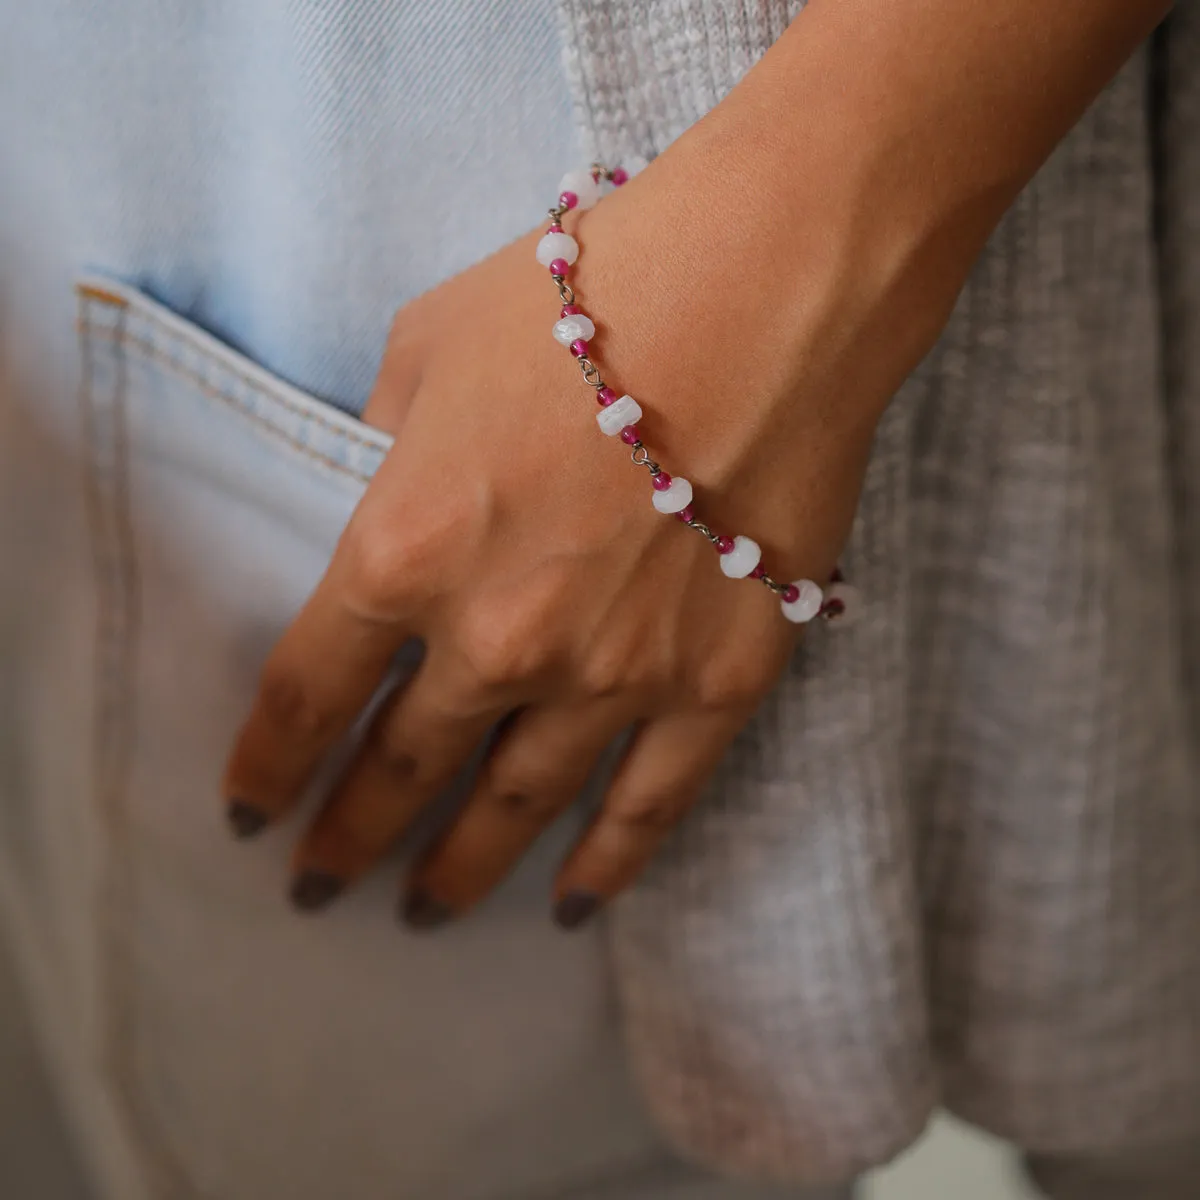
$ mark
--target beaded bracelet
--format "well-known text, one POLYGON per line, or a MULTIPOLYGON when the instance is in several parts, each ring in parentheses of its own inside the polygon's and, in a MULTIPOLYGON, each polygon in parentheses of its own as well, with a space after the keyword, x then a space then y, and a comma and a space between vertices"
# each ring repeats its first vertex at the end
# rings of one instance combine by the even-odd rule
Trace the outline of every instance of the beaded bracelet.
POLYGON ((692 506, 693 486, 686 478, 668 475, 651 456, 641 439, 637 424, 644 412, 632 395, 619 395, 606 384, 589 353, 589 340, 595 335, 595 323, 577 306, 575 293, 565 280, 581 249, 576 239, 564 231, 561 220, 569 210, 590 210, 601 197, 601 181, 620 187, 630 176, 624 169, 593 164, 591 168, 568 172, 560 182, 558 204, 548 210, 551 223, 535 249, 538 262, 549 270, 562 302, 560 317, 553 329, 553 337, 570 351, 580 366, 585 383, 595 389, 601 410, 596 417, 600 428, 607 436, 617 436, 632 449, 632 462, 649 470, 653 488, 652 501, 657 512, 675 515, 683 524, 705 536, 719 553, 721 569, 727 577, 756 579, 779 597, 784 617, 799 625, 818 617, 845 620, 856 607, 856 593, 836 570, 827 591, 808 578, 785 584, 775 580, 764 570, 761 548, 751 537, 718 534, 697 518, 692 506))

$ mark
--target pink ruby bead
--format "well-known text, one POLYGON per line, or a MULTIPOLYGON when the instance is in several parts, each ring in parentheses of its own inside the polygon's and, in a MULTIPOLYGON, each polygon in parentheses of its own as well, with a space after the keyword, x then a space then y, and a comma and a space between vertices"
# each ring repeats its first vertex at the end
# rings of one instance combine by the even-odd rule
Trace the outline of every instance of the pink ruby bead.
POLYGON ((793 603, 799 598, 800 592, 798 587, 793 584, 789 584, 781 594, 781 598, 784 603, 793 603))
POLYGON ((578 315, 582 312, 581 308, 573 304, 568 304, 563 306, 560 312, 560 318, 564 318, 570 315, 578 315))
POLYGON ((559 258, 552 260, 549 266, 549 270, 552 275, 564 276, 568 273, 569 265, 565 259, 559 258))
POLYGON ((614 403, 617 398, 615 391, 606 385, 597 390, 597 400, 600 405, 606 407, 614 403))
POLYGON ((560 204, 568 209, 574 209, 578 203, 578 197, 576 193, 572 191, 565 191, 560 194, 559 200, 560 204))
POLYGON ((620 436, 624 443, 631 445, 640 440, 640 436, 638 428, 634 425, 624 427, 621 431, 620 436))
POLYGON ((764 578, 766 574, 765 566, 760 562, 751 573, 749 577, 756 580, 764 578))
POLYGON ((657 491, 665 491, 671 486, 672 478, 667 472, 660 472, 652 477, 652 482, 653 488, 657 491))
POLYGON ((677 514, 677 518, 686 524, 690 524, 694 519, 694 512, 691 506, 687 506, 677 514))
POLYGON ((717 552, 724 555, 732 552, 734 548, 734 540, 730 537, 723 535, 717 538, 714 544, 717 552))
POLYGON ((562 233, 563 230, 562 224, 554 223, 547 228, 546 232, 551 234, 556 233, 562 233))
POLYGON ((582 357, 586 355, 588 351, 588 343, 582 339, 578 339, 571 343, 570 348, 572 354, 577 357, 582 357))
POLYGON ((618 167, 611 172, 611 182, 616 186, 620 186, 627 182, 629 177, 626 170, 618 167))

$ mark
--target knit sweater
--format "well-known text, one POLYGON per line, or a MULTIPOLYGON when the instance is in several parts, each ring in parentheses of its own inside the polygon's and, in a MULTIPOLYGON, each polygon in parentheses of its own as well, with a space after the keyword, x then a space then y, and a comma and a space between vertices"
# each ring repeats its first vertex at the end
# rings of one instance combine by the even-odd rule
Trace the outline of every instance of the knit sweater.
MULTIPOLYGON (((896 398, 880 428, 845 566, 867 594, 866 614, 852 630, 816 632, 729 758, 710 794, 615 920, 615 949, 632 1052, 653 1111, 685 1152, 726 1169, 789 1180, 842 1179, 883 1160, 914 1137, 937 1102, 1028 1147, 1066 1151, 1200 1134, 1200 789, 1195 771, 1197 643, 1182 615, 1200 612, 1200 408, 1194 330, 1200 303, 1200 249, 1189 191, 1200 175, 1200 83, 1184 66, 1199 47, 1195 6, 1183 5, 1162 34, 1157 54, 1132 60, 1018 200, 983 253, 940 344, 896 398), (1151 108, 1150 63, 1159 65, 1157 103, 1151 108)), ((653 155, 714 105, 779 35, 800 6, 783 0, 561 0, 567 63, 583 136, 600 156, 653 155)))

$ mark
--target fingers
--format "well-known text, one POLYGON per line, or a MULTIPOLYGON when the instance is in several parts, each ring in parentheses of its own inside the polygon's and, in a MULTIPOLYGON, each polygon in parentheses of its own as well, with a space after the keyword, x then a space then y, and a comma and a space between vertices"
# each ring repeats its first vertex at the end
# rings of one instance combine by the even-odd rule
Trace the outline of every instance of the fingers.
MULTIPOLYGON (((357 757, 296 849, 291 899, 300 909, 313 912, 323 907, 387 853, 422 809, 453 780, 493 725, 508 707, 494 694, 465 692, 443 658, 432 653, 410 685, 382 706, 357 757)), ((431 898, 423 913, 414 910, 414 919, 434 923, 441 914, 431 898)))
POLYGON ((250 836, 294 805, 320 760, 357 718, 383 680, 392 658, 406 639, 401 626, 353 605, 355 590, 349 583, 346 557, 340 549, 325 577, 273 650, 263 670, 252 709, 236 741, 222 781, 230 820, 238 836, 250 836))
POLYGON ((458 915, 474 905, 506 877, 530 846, 578 795, 601 753, 633 719, 627 703, 618 701, 524 709, 504 731, 481 770, 470 799, 456 821, 411 878, 405 912, 420 921, 422 914, 458 915))
POLYGON ((574 928, 584 923, 609 899, 631 884, 694 802, 740 728, 745 724, 748 713, 713 712, 669 715, 648 723, 639 731, 609 789, 603 808, 562 868, 555 886, 555 918, 563 928, 574 928))

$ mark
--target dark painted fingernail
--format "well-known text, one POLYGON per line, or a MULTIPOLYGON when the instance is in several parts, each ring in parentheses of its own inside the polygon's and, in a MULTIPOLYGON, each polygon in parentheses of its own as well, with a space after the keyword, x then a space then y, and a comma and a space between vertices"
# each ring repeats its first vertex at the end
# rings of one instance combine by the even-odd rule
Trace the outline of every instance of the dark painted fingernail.
POLYGON ((585 924, 597 911, 601 905, 601 898, 593 893, 578 891, 566 893, 556 904, 554 910, 554 920, 563 930, 574 930, 585 924))
POLYGON ((228 802, 227 818, 235 836, 240 839, 249 839, 263 830, 268 823, 268 817, 262 810, 242 800, 235 799, 228 802))
POLYGON ((311 913, 319 911, 324 908, 341 893, 345 886, 345 880, 331 873, 315 870, 306 870, 296 877, 290 889, 290 897, 294 906, 301 911, 311 913))
POLYGON ((407 896, 403 904, 402 915, 404 922, 412 928, 423 931, 436 929, 452 920, 453 912, 449 907, 420 888, 415 888, 407 896))

